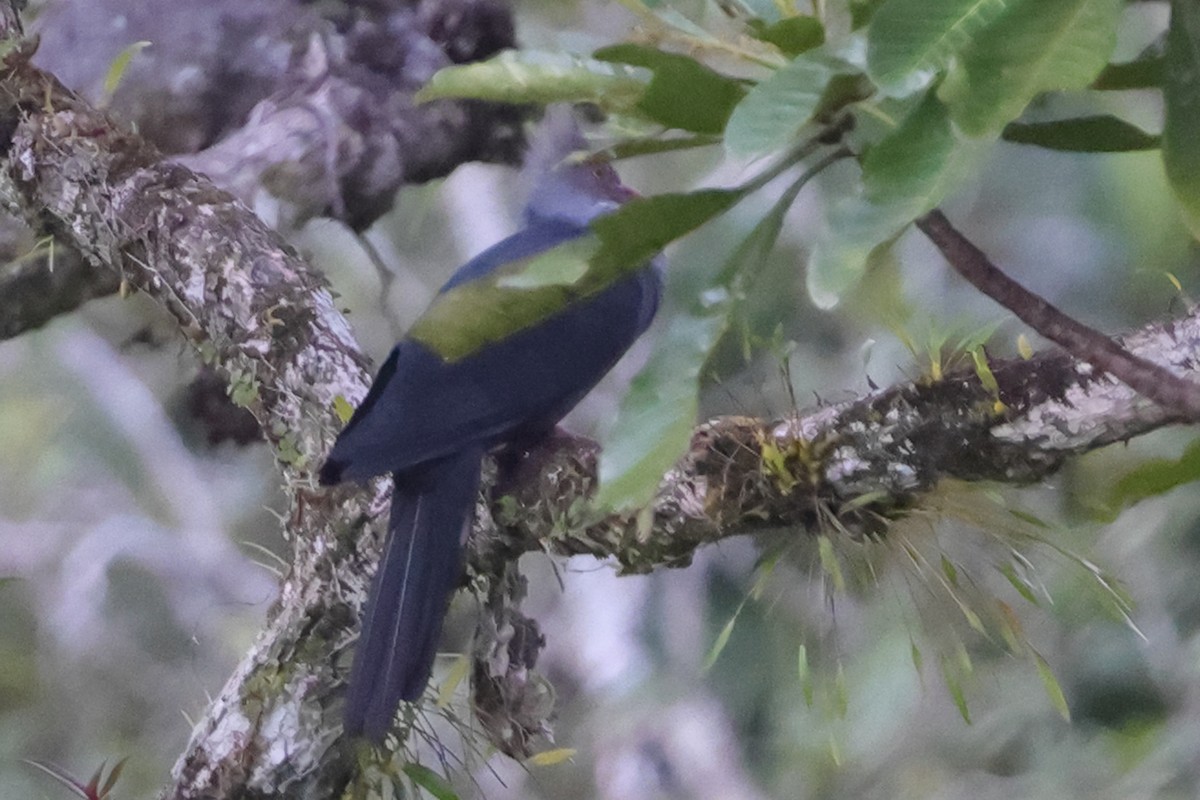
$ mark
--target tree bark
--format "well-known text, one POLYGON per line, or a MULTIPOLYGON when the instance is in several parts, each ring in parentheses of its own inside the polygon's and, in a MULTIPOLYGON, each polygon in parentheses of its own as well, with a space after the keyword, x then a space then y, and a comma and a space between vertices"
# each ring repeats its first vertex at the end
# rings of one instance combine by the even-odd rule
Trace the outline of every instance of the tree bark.
MULTIPOLYGON (((33 61, 69 76, 85 98, 107 103, 175 161, 207 176, 286 235, 314 216, 332 217, 361 232, 389 210, 400 186, 444 176, 463 161, 517 162, 522 144, 519 109, 474 101, 414 105, 412 95, 439 67, 484 58, 514 44, 510 11, 502 0, 428 0, 418 3, 346 3, 330 5, 321 17, 312 4, 286 0, 249 4, 235 0, 215 0, 189 11, 187 23, 181 25, 179 6, 172 0, 144 0, 131 9, 124 0, 59 0, 41 21, 43 36, 33 61), (134 56, 111 98, 99 82, 124 47, 139 40, 154 43, 134 56)), ((91 299, 116 292, 120 284, 115 273, 97 269, 60 241, 53 259, 29 251, 29 243, 19 238, 0 252, 23 262, 17 270, 0 271, 0 338, 11 338, 91 299)))

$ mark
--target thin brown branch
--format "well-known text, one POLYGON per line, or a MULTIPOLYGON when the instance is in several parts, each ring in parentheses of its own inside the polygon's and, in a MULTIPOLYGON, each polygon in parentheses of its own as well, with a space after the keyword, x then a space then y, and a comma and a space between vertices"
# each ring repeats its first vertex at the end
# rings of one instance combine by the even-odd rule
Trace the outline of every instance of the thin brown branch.
MULTIPOLYGON (((953 226, 940 210, 935 209, 915 223, 939 249, 954 269, 982 292, 1010 311, 1044 337, 1060 345, 1072 355, 1116 377, 1137 391, 1175 413, 1192 420, 1200 420, 1200 384, 1180 376, 1167 367, 1131 353, 1111 338, 1065 314, 1043 298, 1026 289, 1008 276, 953 226)), ((1182 365, 1172 364, 1178 370, 1182 365)))

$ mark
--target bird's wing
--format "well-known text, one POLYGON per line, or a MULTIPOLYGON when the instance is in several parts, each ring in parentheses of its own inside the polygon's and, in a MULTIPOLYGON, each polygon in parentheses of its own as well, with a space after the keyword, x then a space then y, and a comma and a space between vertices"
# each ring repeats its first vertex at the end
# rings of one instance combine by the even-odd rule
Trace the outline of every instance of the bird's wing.
POLYGON ((445 361, 420 342, 405 339, 393 349, 369 394, 337 441, 322 474, 323 481, 362 480, 382 472, 402 470, 475 444, 488 446, 523 432, 533 433, 552 428, 605 374, 648 324, 658 297, 658 275, 651 266, 535 324, 489 344, 456 361, 445 361))
MULTIPOLYGON (((493 445, 517 432, 549 429, 602 378, 651 320, 658 299, 659 279, 655 267, 647 267, 593 294, 571 302, 550 315, 452 361, 445 361, 423 342, 410 337, 396 345, 376 377, 370 391, 338 439, 322 471, 322 481, 360 480, 389 471, 402 470, 475 444, 493 445)), ((555 223, 530 227, 489 249, 461 268, 443 290, 458 288, 582 234, 584 229, 555 223)))

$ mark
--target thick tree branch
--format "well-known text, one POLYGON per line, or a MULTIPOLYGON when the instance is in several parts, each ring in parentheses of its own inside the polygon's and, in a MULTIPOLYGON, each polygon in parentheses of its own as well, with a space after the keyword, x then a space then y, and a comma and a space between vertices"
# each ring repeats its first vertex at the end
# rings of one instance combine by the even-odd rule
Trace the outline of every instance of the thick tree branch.
MULTIPOLYGON (((307 7, 276 0, 270 8, 282 20, 254 15, 236 20, 240 26, 258 25, 261 35, 297 37, 293 54, 279 74, 269 74, 270 58, 255 65, 254 89, 275 86, 225 138, 196 153, 174 156, 176 162, 203 173, 286 233, 318 214, 341 220, 357 230, 364 230, 390 208, 399 186, 443 176, 463 161, 517 161, 521 141, 517 109, 472 101, 413 105, 411 96, 438 68, 456 62, 484 58, 514 43, 508 6, 499 0, 429 0, 416 4, 371 4, 331 11, 324 21, 307 7)), ((59 245, 55 261, 31 259, 15 273, 0 273, 0 339, 18 335, 93 298, 115 293, 119 282, 113 272, 95 269, 66 245, 59 245)), ((155 41, 155 70, 138 72, 129 82, 144 98, 161 96, 173 80, 197 64, 209 66, 210 92, 231 91, 239 102, 243 94, 220 84, 219 66, 246 56, 223 48, 243 45, 253 31, 242 31, 233 41, 212 43, 213 52, 170 52, 172 18, 179 6, 156 0, 154 13, 136 15, 130 24, 162 26, 163 30, 127 30, 124 35, 155 41)), ((198 110, 169 103, 126 105, 141 129, 155 131, 172 145, 199 139, 204 129, 228 123, 227 112, 205 125, 192 119, 198 110), (198 131, 181 136, 189 122, 198 131), (164 118, 163 106, 176 111, 164 118)), ((59 3, 52 22, 63 27, 100 22, 112 9, 97 8, 89 1, 59 3)), ((93 72, 103 76, 112 57, 108 52, 81 54, 61 43, 57 49, 38 56, 51 64, 99 63, 93 72)), ((95 47, 99 37, 87 36, 84 41, 95 47)), ((212 8, 205 14, 237 13, 212 8)), ((209 103, 224 111, 227 102, 209 103)), ((276 46, 288 49, 286 38, 276 46)))
POLYGON ((324 716, 339 683, 337 655, 349 640, 348 631, 365 590, 362 575, 366 562, 343 532, 358 529, 353 520, 372 515, 382 496, 304 503, 298 490, 338 424, 331 408, 338 394, 356 400, 364 393, 368 376, 345 323, 323 283, 280 238, 236 200, 185 168, 163 162, 152 148, 119 128, 28 62, 29 49, 19 45, 8 50, 0 70, 1 196, 5 203, 71 245, 96 265, 157 298, 173 315, 205 360, 219 367, 244 398, 276 450, 286 478, 295 491, 294 562, 266 632, 211 709, 179 767, 176 797, 199 797, 275 791, 297 767, 306 779, 331 788, 345 783, 348 763, 327 751, 337 715, 324 716), (323 650, 299 652, 316 630, 323 650), (277 704, 280 693, 290 698, 287 706, 277 704))
POLYGON ((520 154, 520 116, 513 107, 464 102, 415 105, 411 96, 439 69, 456 61, 480 60, 514 44, 512 22, 506 5, 496 0, 427 0, 414 6, 385 4, 357 15, 339 31, 330 26, 310 34, 296 51, 277 91, 254 107, 246 124, 206 150, 177 160, 206 175, 254 208, 282 203, 286 229, 317 215, 337 218, 362 231, 390 208, 399 186, 443 176, 465 160, 515 162, 520 154))
MULTIPOLYGON (((1027 485, 1050 475, 1070 457, 1183 420, 1179 412, 1144 398, 1120 381, 1062 352, 1050 351, 1030 359, 991 363, 998 390, 990 392, 973 372, 960 372, 935 383, 900 383, 851 401, 779 421, 732 416, 711 420, 697 427, 688 453, 660 483, 652 524, 636 516, 589 519, 571 511, 595 481, 595 446, 566 445, 549 458, 540 454, 536 475, 516 480, 515 501, 499 503, 495 517, 502 535, 494 541, 488 529, 478 530, 472 544, 472 565, 487 573, 522 549, 614 557, 626 572, 646 572, 660 566, 685 566, 698 546, 734 535, 785 525, 808 531, 822 515, 833 514, 849 526, 871 525, 916 503, 943 478, 1027 485), (520 508, 510 519, 505 509, 520 508)), ((1134 355, 1200 378, 1200 310, 1184 318, 1147 327, 1123 339, 1123 345, 1134 355)))
MULTIPOLYGON (((44 225, 90 260, 162 302, 200 353, 226 375, 262 424, 295 497, 288 533, 294 540, 294 559, 267 627, 198 726, 175 772, 171 797, 339 796, 356 774, 356 760, 336 743, 347 646, 378 548, 378 524, 387 500, 382 490, 314 493, 309 476, 338 426, 332 410, 336 396, 358 400, 368 380, 361 358, 322 281, 269 229, 226 193, 181 166, 163 163, 152 148, 130 135, 29 64, 27 48, 9 49, 0 69, 0 196, 8 206, 44 225)), ((600 519, 579 510, 594 480, 594 448, 574 442, 531 456, 492 488, 492 502, 480 516, 469 556, 472 570, 500 594, 517 595, 506 568, 516 554, 531 549, 615 557, 628 572, 686 564, 697 546, 767 526, 794 525, 800 536, 818 519, 837 514, 846 525, 870 525, 919 501, 921 493, 945 477, 1025 483, 1044 477, 1071 456, 1178 420, 1178 412, 1143 399, 1104 373, 1059 352, 993 366, 999 389, 994 395, 972 373, 929 384, 905 384, 780 422, 724 417, 699 426, 689 452, 664 479, 650 514, 600 519)), ((476 700, 492 719, 507 715, 512 676, 491 667, 511 659, 517 639, 526 663, 536 657, 536 630, 513 616, 493 615, 496 637, 481 640, 476 671, 501 687, 476 700)), ((1195 315, 1146 329, 1124 340, 1131 353, 1194 375, 1200 319, 1195 315)), ((536 732, 538 719, 518 719, 521 729, 536 732)), ((510 748, 519 753, 527 742, 516 734, 510 748)))

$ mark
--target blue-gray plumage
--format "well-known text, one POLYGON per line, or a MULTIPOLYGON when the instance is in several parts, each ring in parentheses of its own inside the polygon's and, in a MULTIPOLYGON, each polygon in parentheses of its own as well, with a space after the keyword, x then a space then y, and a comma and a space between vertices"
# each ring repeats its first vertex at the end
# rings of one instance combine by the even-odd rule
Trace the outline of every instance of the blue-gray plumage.
MULTIPOLYGON (((408 337, 395 346, 363 401, 339 437, 319 474, 322 485, 392 473, 395 481, 387 544, 368 598, 346 699, 345 732, 380 741, 390 728, 399 702, 418 700, 428 681, 449 596, 461 578, 462 543, 471 522, 484 454, 494 448, 544 435, 586 395, 648 326, 658 306, 660 279, 658 267, 652 263, 608 286, 453 362, 443 359, 422 342, 408 337)), ((526 227, 460 267, 441 292, 469 283, 587 233, 589 222, 632 196, 609 165, 594 160, 562 161, 561 155, 583 144, 571 125, 572 134, 548 133, 559 156, 534 187, 526 212, 526 227)))

